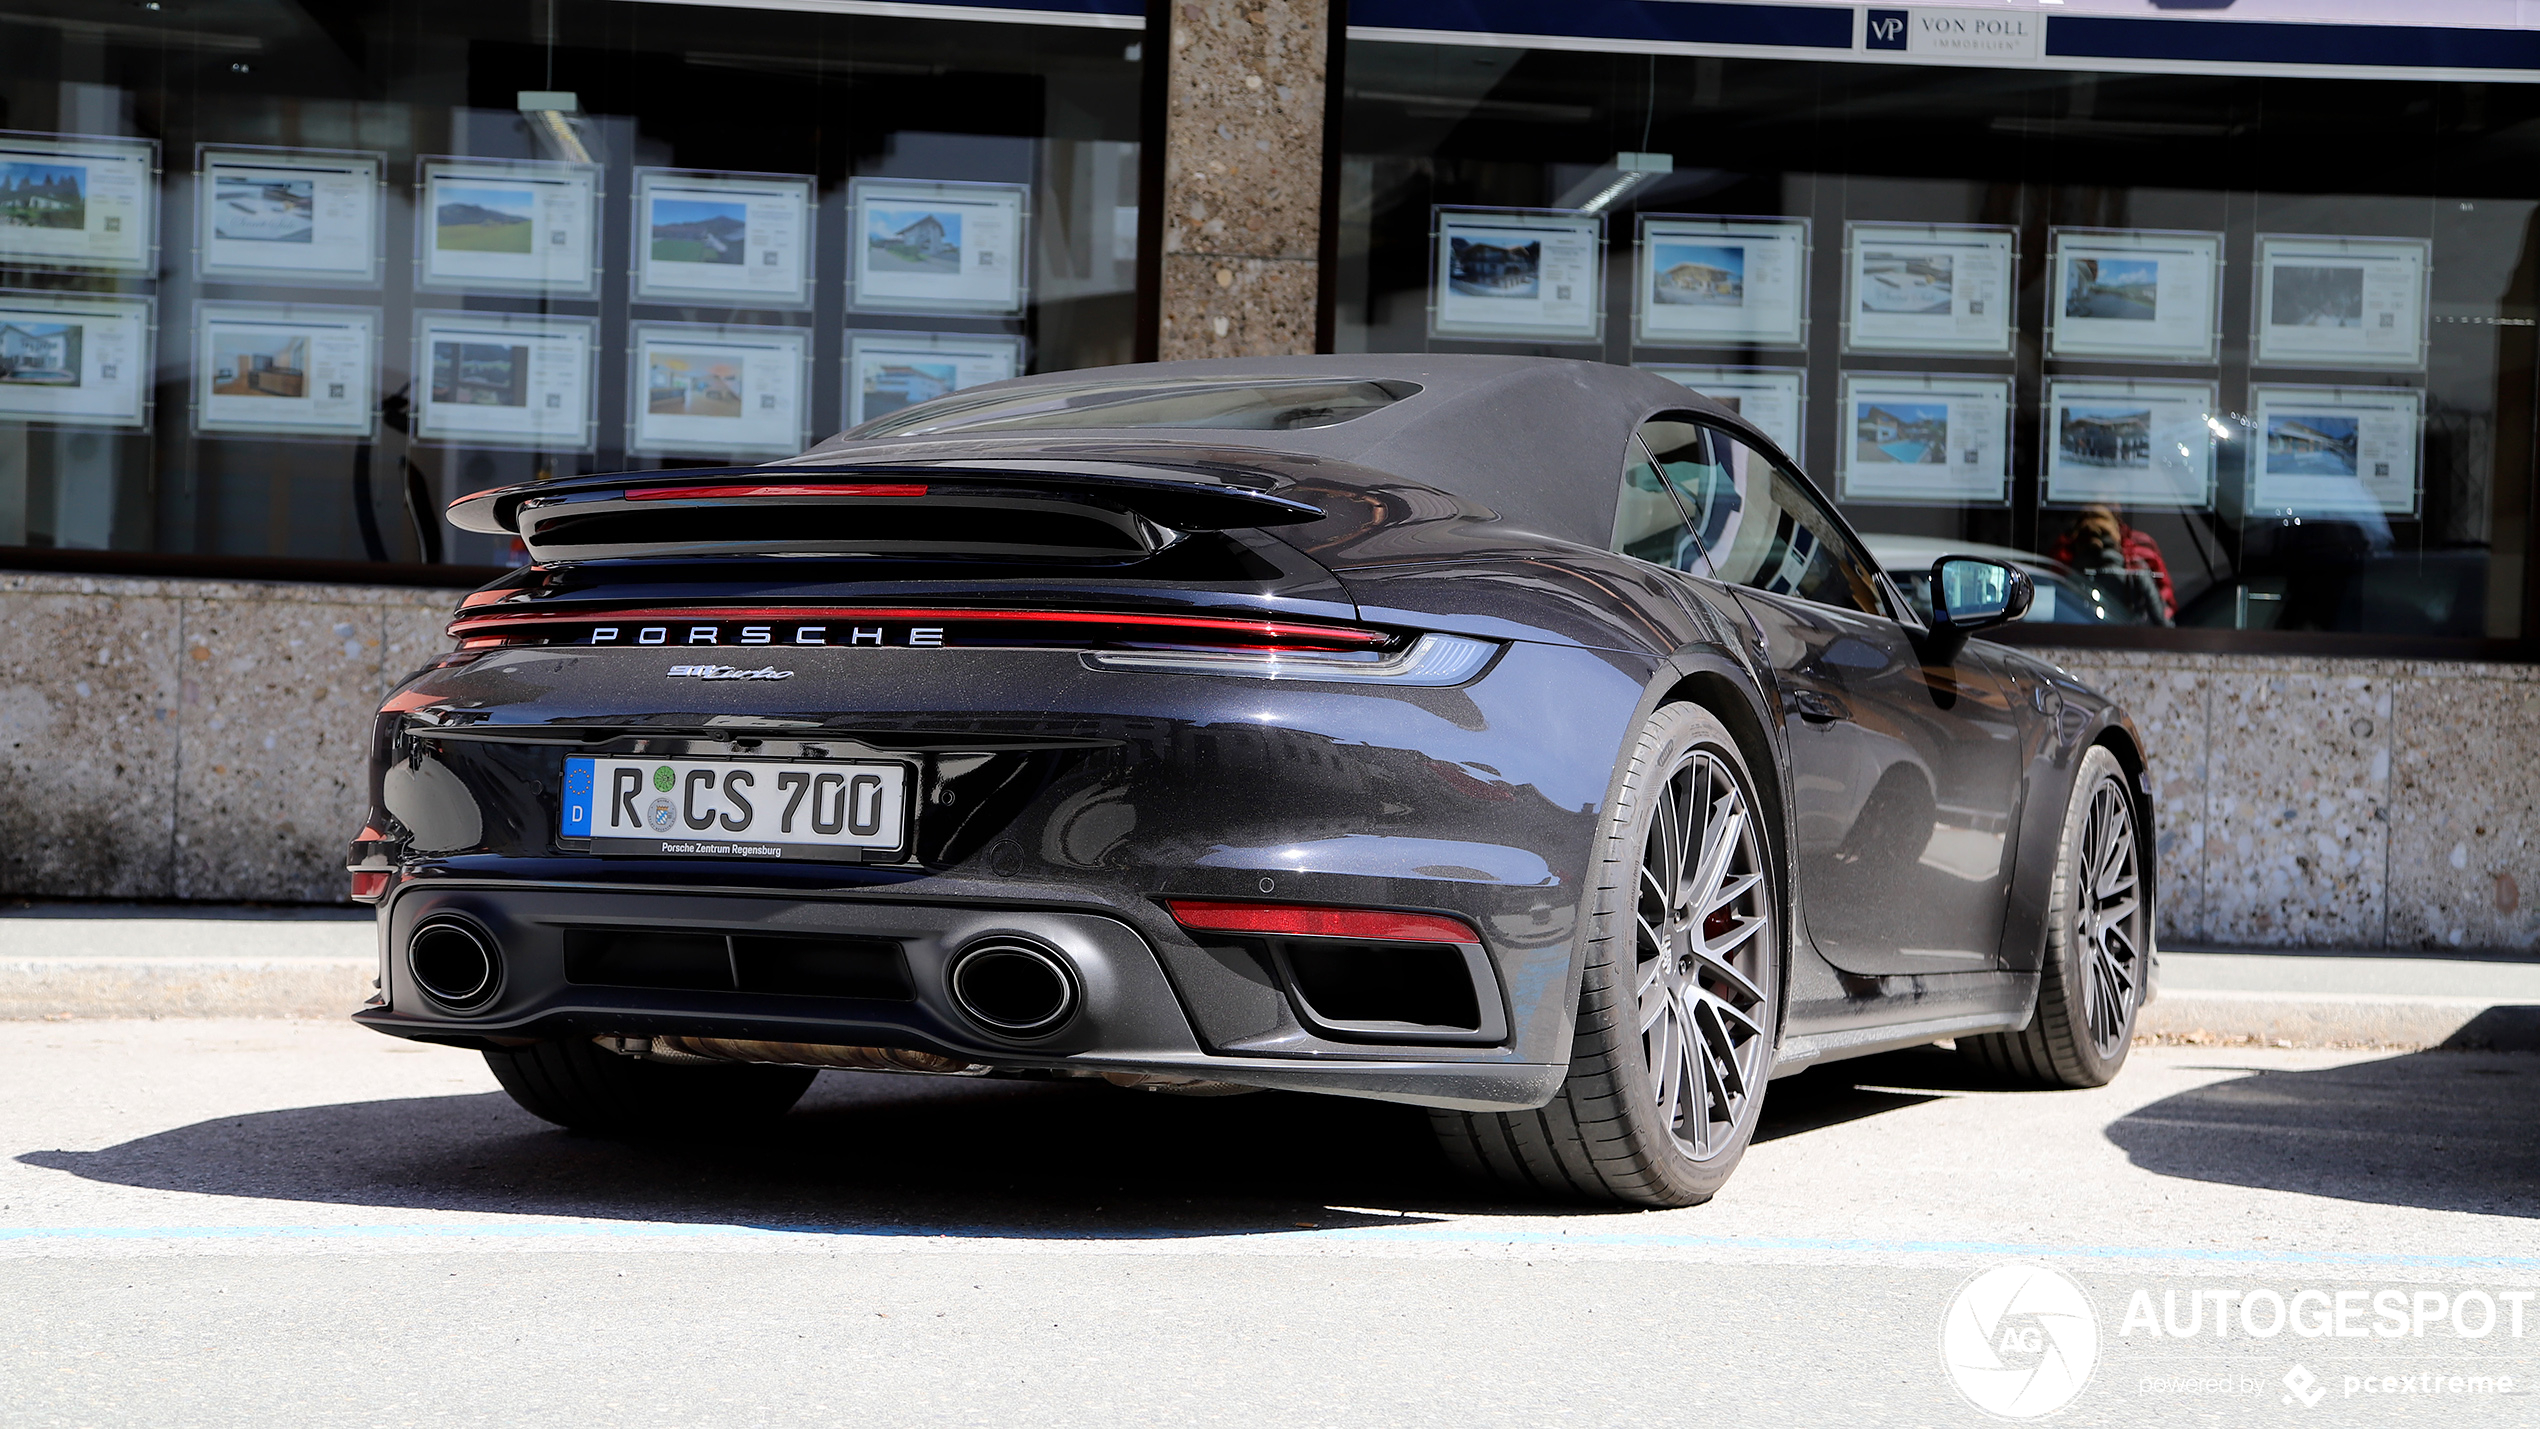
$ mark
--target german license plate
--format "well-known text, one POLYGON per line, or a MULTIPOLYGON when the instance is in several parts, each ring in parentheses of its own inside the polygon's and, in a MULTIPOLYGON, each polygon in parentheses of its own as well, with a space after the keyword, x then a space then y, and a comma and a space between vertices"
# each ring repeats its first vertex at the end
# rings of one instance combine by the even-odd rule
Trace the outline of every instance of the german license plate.
POLYGON ((654 758, 568 757, 566 764, 559 833, 566 839, 587 839, 596 854, 859 861, 906 846, 912 781, 905 763, 654 758))

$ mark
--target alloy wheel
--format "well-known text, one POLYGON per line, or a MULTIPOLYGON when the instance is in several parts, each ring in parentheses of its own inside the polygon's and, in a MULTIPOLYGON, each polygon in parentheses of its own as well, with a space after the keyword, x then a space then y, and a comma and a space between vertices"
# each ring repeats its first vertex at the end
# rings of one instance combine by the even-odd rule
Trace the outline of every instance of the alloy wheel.
POLYGON ((1656 1109, 1684 1155, 1699 1162, 1734 1144, 1769 1075, 1772 906, 1756 825, 1742 786, 1716 752, 1699 747, 1687 753, 1658 789, 1655 813, 1644 850, 1638 889, 1634 987, 1641 1041, 1656 1109))
POLYGON ((2083 834, 2080 904, 2075 932, 2085 969, 2084 1005, 2092 1043, 2103 1056, 2114 1056, 2129 1033, 2128 1021, 2141 975, 2139 851, 2128 796, 2116 781, 2103 778, 2093 791, 2083 834))

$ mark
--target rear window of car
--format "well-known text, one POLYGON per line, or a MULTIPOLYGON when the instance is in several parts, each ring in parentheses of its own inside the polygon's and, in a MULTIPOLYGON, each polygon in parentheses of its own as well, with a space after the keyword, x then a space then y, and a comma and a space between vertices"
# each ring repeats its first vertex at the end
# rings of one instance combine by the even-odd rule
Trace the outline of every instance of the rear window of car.
POLYGON ((1333 426, 1382 409, 1419 392, 1418 384, 1388 380, 1324 379, 1285 381, 1238 379, 1156 381, 1149 379, 1084 382, 937 398, 870 421, 846 434, 861 439, 953 432, 1087 428, 1181 428, 1268 431, 1299 430, 1333 426))

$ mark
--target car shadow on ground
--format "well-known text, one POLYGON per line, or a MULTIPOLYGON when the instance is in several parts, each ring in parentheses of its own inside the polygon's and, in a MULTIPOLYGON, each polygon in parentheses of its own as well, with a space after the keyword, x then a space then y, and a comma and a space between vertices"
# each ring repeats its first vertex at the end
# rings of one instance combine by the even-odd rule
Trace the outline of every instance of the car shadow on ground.
MULTIPOLYGON (((1175 1237, 1329 1229, 1445 1214, 1598 1215, 1619 1209, 1592 1203, 1514 1200, 1458 1176, 1435 1146, 1422 1110, 1361 1100, 1279 1093, 1197 1099, 1082 1084, 994 1082, 835 1072, 821 1077, 795 1111, 767 1131, 708 1141, 622 1140, 564 1132, 528 1116, 499 1093, 355 1102, 215 1118, 92 1151, 44 1150, 18 1160, 105 1183, 195 1194, 382 1208, 784 1228, 849 1227, 950 1235, 1175 1237)), ((1860 1090, 1893 1060, 1872 1059, 1777 1082, 1767 1101, 1759 1141, 1799 1135, 1928 1100, 1905 1092, 1860 1090)))
POLYGON ((2248 1073, 2162 1099, 2114 1121, 2105 1133, 2138 1167, 2167 1176, 2356 1201, 2493 1215, 2540 1216, 2540 1138, 2533 1125, 2540 1098, 2540 1055, 2435 1050, 2310 1070, 2261 1069, 2236 1064, 2220 1047, 2201 1070, 2248 1073))

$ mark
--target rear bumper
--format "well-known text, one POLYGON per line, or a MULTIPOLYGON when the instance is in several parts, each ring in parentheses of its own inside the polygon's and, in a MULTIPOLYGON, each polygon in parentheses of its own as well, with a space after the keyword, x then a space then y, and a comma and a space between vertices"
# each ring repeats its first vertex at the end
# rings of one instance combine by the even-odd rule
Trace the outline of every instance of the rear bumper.
MULTIPOLYGON (((433 878, 402 882, 380 910, 384 1005, 357 1013, 357 1020, 386 1034, 470 1045, 563 1038, 673 1036, 916 1049, 1013 1072, 1137 1072, 1474 1110, 1541 1106, 1557 1089, 1566 1068, 1504 1040, 1498 1046, 1344 1045, 1314 1033, 1289 1000, 1276 967, 1249 959, 1239 947, 1202 947, 1151 902, 1098 903, 1048 890, 1001 889, 993 899, 855 895, 433 878), (732 947, 800 946, 817 954, 831 939, 898 949, 901 982, 872 996, 768 990, 737 960, 728 986, 712 988, 593 984, 588 962, 568 963, 568 954, 624 935, 668 932, 704 943, 718 937, 746 939, 732 947), (949 991, 947 971, 959 950, 993 937, 1028 940, 1065 960, 1082 995, 1072 1016, 1044 1036, 1008 1037, 964 1014, 949 991), (433 1001, 417 983, 405 951, 418 925, 454 919, 482 932, 501 954, 499 985, 481 1006, 456 1012, 433 1001)), ((1496 985, 1476 992, 1505 1006, 1509 991, 1496 985)))

